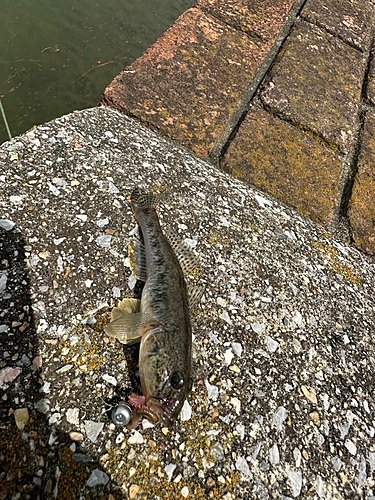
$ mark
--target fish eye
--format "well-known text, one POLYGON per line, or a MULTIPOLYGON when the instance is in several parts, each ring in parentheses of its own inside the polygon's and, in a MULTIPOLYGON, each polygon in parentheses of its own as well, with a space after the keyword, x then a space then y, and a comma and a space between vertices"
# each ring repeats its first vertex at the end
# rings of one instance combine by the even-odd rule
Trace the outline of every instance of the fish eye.
POLYGON ((182 372, 177 370, 172 375, 170 381, 172 388, 176 389, 180 389, 183 385, 184 383, 184 376, 183 376, 182 372))

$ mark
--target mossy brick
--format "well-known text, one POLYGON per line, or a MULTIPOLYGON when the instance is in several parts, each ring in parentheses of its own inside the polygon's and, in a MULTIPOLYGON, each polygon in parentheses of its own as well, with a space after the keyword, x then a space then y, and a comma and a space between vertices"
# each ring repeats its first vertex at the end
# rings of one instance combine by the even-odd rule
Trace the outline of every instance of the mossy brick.
POLYGON ((374 11, 374 5, 367 0, 329 0, 307 0, 307 1, 301 13, 301 17, 308 21, 321 27, 353 46, 364 52, 367 50, 371 42, 371 36, 372 22, 374 11))
POLYGON ((354 241, 361 249, 375 255, 375 111, 370 111, 365 115, 364 127, 362 135, 361 148, 358 160, 358 170, 354 182, 351 198, 349 204, 348 213, 354 241))
POLYGON ((295 26, 278 55, 270 73, 261 91, 261 99, 266 107, 289 121, 319 137, 332 146, 348 152, 354 136, 365 68, 365 58, 360 52, 332 35, 323 31, 317 27, 300 20, 295 26))
POLYGON ((144 54, 115 78, 102 94, 101 105, 108 105, 130 116, 135 118, 166 136, 179 142, 202 156, 207 156, 223 130, 239 99, 253 77, 254 73, 270 46, 265 43, 255 42, 246 35, 219 21, 195 8, 186 11, 167 32, 162 35, 144 54))
POLYGON ((239 30, 243 31, 250 36, 258 38, 261 40, 274 41, 280 30, 291 8, 294 4, 296 0, 275 0, 271 2, 267 2, 256 0, 198 0, 195 6, 239 30))
POLYGON ((311 139, 294 127, 263 110, 253 108, 249 112, 223 158, 221 164, 222 169, 240 179, 259 188, 285 203, 296 208, 299 212, 325 226, 331 221, 337 200, 338 186, 341 170, 341 163, 336 153, 325 146, 311 139))

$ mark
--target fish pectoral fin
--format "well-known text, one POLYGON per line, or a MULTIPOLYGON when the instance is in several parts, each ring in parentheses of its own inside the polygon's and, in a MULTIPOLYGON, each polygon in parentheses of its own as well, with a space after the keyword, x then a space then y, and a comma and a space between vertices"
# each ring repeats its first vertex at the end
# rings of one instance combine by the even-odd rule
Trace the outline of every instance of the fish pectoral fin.
POLYGON ((193 312, 197 309, 205 290, 206 289, 202 286, 198 286, 194 284, 188 282, 187 287, 187 295, 188 293, 190 311, 193 312))
POLYGON ((187 244, 182 241, 171 231, 165 231, 168 240, 178 260, 183 271, 184 275, 191 275, 195 273, 200 271, 201 266, 199 256, 195 254, 187 244))
POLYGON ((125 344, 132 344, 140 341, 142 336, 148 331, 161 326, 159 321, 156 320, 152 315, 145 313, 136 313, 134 314, 124 314, 116 320, 109 323, 105 328, 106 334, 111 337, 116 338, 121 342, 125 344))
POLYGON ((146 261, 145 247, 138 237, 134 235, 129 240, 128 251, 128 255, 129 265, 131 270, 133 274, 138 280, 146 282, 147 278, 146 261))
POLYGON ((126 298, 119 302, 118 306, 113 308, 111 312, 111 322, 115 321, 123 316, 127 314, 134 314, 140 312, 140 305, 141 301, 137 299, 131 298, 126 298))

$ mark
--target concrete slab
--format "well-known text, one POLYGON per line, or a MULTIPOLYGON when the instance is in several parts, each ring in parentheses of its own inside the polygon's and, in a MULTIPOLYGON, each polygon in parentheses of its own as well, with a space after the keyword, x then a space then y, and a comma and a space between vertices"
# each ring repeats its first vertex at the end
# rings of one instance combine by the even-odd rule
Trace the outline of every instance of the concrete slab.
POLYGON ((352 232, 355 244, 365 251, 375 254, 375 111, 371 111, 366 113, 364 124, 364 129, 362 135, 361 148, 358 163, 358 171, 355 177, 352 194, 349 205, 349 215, 352 232))
POLYGON ((150 499, 192 498, 202 500, 212 497, 226 500, 269 498, 370 498, 374 495, 373 464, 374 415, 375 325, 375 269, 372 261, 355 249, 345 247, 325 234, 322 228, 268 196, 219 171, 182 148, 162 138, 112 109, 102 108, 81 111, 52 121, 16 138, 19 165, 8 142, 0 147, 0 334, 0 442, 3 497, 57 498, 150 499), (128 233, 135 225, 126 196, 139 184, 161 192, 160 224, 188 242, 200 256, 203 268, 199 279, 205 290, 200 309, 193 319, 194 386, 182 419, 173 429, 145 426, 131 432, 114 426, 109 417, 111 404, 137 390, 133 352, 107 339, 103 331, 111 307, 122 297, 136 293, 127 260, 128 233))
POLYGON ((258 65, 268 50, 268 44, 250 40, 248 36, 195 9, 190 9, 184 13, 166 33, 138 59, 118 76, 106 89, 101 99, 101 104, 110 106, 141 121, 164 135, 190 148, 201 156, 207 156, 226 124, 237 103, 250 81, 258 65))
POLYGON ((335 0, 307 0, 307 1, 301 13, 301 17, 337 36, 344 41, 364 52, 369 48, 371 41, 371 34, 374 11, 374 6, 371 1, 363 0, 342 0, 338 2, 335 0))
POLYGON ((267 108, 284 117, 298 126, 315 134, 333 147, 337 147, 343 151, 348 151, 354 136, 365 68, 365 61, 361 53, 333 36, 306 22, 298 22, 295 26, 281 50, 261 92, 261 100, 267 108))
POLYGON ((239 30, 243 31, 250 36, 265 41, 269 41, 273 42, 278 34, 290 10, 294 4, 296 0, 277 0, 270 2, 251 0, 198 0, 195 6, 239 30))
POLYGON ((300 131, 262 110, 252 108, 241 125, 235 138, 231 143, 221 163, 221 167, 227 172, 255 186, 294 207, 300 212, 310 217, 321 224, 326 225, 331 221, 337 198, 337 188, 341 171, 341 161, 333 151, 309 138, 300 131))

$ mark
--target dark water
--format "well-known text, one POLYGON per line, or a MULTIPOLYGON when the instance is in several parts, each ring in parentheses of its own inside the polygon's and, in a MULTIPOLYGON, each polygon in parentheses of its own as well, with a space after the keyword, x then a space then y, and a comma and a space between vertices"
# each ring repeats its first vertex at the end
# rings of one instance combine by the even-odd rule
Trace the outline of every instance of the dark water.
MULTIPOLYGON (((107 0, 98 2, 93 0, 0 0, 0 93, 12 135, 18 135, 33 126, 75 110, 97 105, 103 90, 121 70, 132 62, 170 26, 180 14, 195 4, 195 0, 107 0)), ((0 144, 8 138, 0 115, 0 144)))

